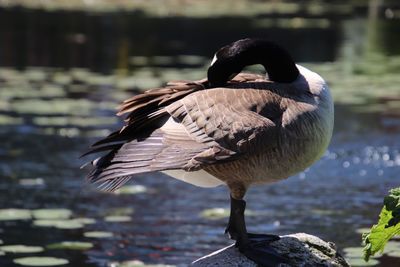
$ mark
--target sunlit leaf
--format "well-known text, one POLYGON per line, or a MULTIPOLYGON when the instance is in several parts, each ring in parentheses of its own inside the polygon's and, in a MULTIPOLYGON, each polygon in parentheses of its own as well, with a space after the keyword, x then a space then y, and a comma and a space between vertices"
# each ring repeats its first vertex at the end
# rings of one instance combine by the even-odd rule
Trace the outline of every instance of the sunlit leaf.
POLYGON ((24 266, 42 266, 40 267, 49 266, 56 266, 65 265, 69 263, 70 262, 66 259, 51 257, 25 257, 21 258, 18 258, 13 260, 14 263, 24 266))
POLYGON ((21 124, 23 123, 23 119, 21 118, 10 116, 0 114, 0 125, 16 125, 21 124))
POLYGON ((378 252, 383 252, 386 245, 390 239, 396 235, 400 235, 400 188, 396 188, 391 190, 384 200, 384 206, 380 214, 378 223, 371 228, 370 232, 363 235, 363 241, 365 245, 364 250, 364 257, 367 262, 369 258, 374 255, 378 252))
POLYGON ((30 210, 22 209, 0 209, 0 221, 13 220, 26 220, 31 219, 31 212, 30 210))
POLYGON ((134 194, 143 193, 147 191, 147 188, 145 186, 141 185, 126 185, 115 191, 116 194, 134 194))
POLYGON ((92 224, 96 223, 96 220, 92 218, 85 218, 81 217, 83 218, 74 218, 73 221, 84 224, 92 224))
POLYGON ((45 219, 41 220, 37 220, 33 221, 33 225, 39 227, 54 227, 60 229, 77 229, 82 228, 84 227, 84 223, 80 222, 82 221, 71 219, 73 220, 66 220, 68 219, 60 220, 50 219, 46 220, 45 219))
POLYGON ((72 212, 70 210, 66 209, 36 209, 38 210, 33 210, 33 217, 37 219, 65 219, 69 218, 72 214, 72 212))
MULTIPOLYGON (((229 217, 230 213, 230 209, 222 208, 210 208, 212 209, 207 209, 202 211, 200 215, 201 215, 201 217, 213 220, 216 220, 229 217)), ((256 214, 256 212, 252 211, 247 209, 245 212, 246 216, 255 216, 256 214)))
POLYGON ((8 245, 0 246, 0 251, 6 252, 9 253, 35 253, 42 252, 44 249, 42 247, 38 246, 31 246, 21 245, 17 244, 19 245, 8 245))
POLYGON ((108 238, 113 237, 113 233, 112 232, 96 231, 89 231, 91 232, 86 232, 83 234, 85 237, 92 238, 108 238))
POLYGON ((346 258, 346 259, 350 266, 355 267, 362 267, 375 266, 379 264, 379 261, 375 259, 371 259, 367 262, 366 262, 361 258, 346 258))
POLYGON ((26 178, 24 179, 19 179, 19 184, 23 186, 37 186, 44 185, 45 182, 44 181, 42 178, 26 178))
POLYGON ((230 213, 230 211, 229 209, 219 208, 214 208, 210 209, 207 209, 201 212, 201 216, 208 219, 220 219, 224 218, 229 217, 230 213))

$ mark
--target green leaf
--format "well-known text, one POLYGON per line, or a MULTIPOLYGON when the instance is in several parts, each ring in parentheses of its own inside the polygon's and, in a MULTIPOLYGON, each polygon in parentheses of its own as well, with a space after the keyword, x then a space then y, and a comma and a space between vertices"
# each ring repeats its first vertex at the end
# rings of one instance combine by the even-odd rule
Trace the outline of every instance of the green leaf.
POLYGON ((0 251, 6 252, 9 253, 35 253, 42 252, 44 249, 42 247, 36 246, 16 245, 3 245, 5 246, 0 246, 0 251))
POLYGON ((388 241, 395 236, 400 234, 400 188, 396 188, 389 191, 389 195, 385 197, 384 202, 384 206, 381 211, 378 223, 374 225, 371 229, 369 233, 363 234, 364 252, 364 258, 367 262, 370 257, 374 255, 378 252, 382 253, 388 241))
POLYGON ((15 220, 26 220, 31 219, 31 211, 26 209, 0 209, 0 221, 15 220))
POLYGON ((33 217, 36 219, 48 220, 57 219, 67 219, 71 216, 72 212, 70 210, 66 209, 38 209, 33 211, 33 217))
POLYGON ((22 258, 18 258, 13 260, 14 263, 25 266, 42 266, 40 267, 47 266, 54 266, 65 265, 69 263, 69 261, 65 259, 52 257, 26 257, 22 258))
POLYGON ((89 232, 85 232, 83 235, 86 237, 93 238, 108 238, 113 237, 113 233, 109 232, 99 231, 93 231, 89 232))

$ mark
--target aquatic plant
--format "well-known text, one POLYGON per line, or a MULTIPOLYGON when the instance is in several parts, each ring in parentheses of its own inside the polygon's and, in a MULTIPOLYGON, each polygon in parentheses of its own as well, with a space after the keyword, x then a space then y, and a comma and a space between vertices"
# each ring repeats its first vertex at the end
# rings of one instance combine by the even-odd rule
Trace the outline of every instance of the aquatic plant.
POLYGON ((390 239, 397 235, 400 235, 400 187, 390 190, 388 195, 384 198, 384 205, 379 216, 379 220, 377 224, 373 225, 369 232, 363 234, 364 252, 364 258, 367 262, 373 254, 374 255, 378 252, 382 253, 390 239))

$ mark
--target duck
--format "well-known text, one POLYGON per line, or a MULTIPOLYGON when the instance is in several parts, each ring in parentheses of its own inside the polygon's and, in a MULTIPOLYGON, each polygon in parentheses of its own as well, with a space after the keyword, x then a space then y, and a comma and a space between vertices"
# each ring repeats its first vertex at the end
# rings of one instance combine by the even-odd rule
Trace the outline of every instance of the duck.
POLYGON ((86 154, 103 152, 101 156, 91 162, 92 168, 86 179, 106 191, 115 191, 136 175, 141 173, 162 172, 172 177, 200 187, 212 187, 226 184, 230 193, 230 217, 225 231, 242 254, 259 265, 269 267, 289 262, 269 244, 279 239, 279 235, 248 233, 244 213, 246 207, 245 194, 250 186, 274 183, 294 175, 308 168, 325 153, 332 135, 334 119, 334 106, 328 85, 320 75, 294 62, 288 51, 273 41, 256 38, 246 38, 228 44, 217 51, 207 71, 207 78, 195 81, 173 81, 162 87, 148 90, 123 101, 117 115, 126 117, 124 126, 96 143, 86 154), (251 65, 261 65, 265 70, 265 74, 243 72, 244 68, 251 65))

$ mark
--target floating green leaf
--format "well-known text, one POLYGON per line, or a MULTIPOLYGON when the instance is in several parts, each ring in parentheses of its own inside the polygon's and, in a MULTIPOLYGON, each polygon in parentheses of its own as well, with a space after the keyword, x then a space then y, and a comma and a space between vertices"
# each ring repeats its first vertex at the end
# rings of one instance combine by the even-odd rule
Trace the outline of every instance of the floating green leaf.
POLYGON ((65 220, 67 221, 60 222, 55 226, 56 228, 61 229, 76 229, 83 228, 84 226, 83 224, 78 221, 72 220, 65 220))
POLYGON ((44 249, 42 247, 38 246, 31 246, 21 245, 17 244, 19 245, 8 245, 0 246, 0 251, 6 252, 9 253, 35 253, 42 252, 44 249))
POLYGON ((213 209, 208 209, 204 210, 201 214, 201 216, 205 218, 214 220, 215 219, 220 219, 224 218, 229 217, 230 213, 230 211, 229 209, 219 208, 211 208, 213 209))
POLYGON ((400 252, 400 242, 396 241, 389 241, 385 246, 385 254, 387 253, 396 252, 400 252))
POLYGON ((70 241, 63 241, 63 242, 51 244, 47 246, 46 247, 46 248, 51 249, 60 249, 79 250, 84 250, 89 249, 93 247, 93 244, 88 242, 70 241))
POLYGON ((145 186, 141 185, 130 185, 128 186, 124 186, 121 188, 115 191, 115 193, 120 194, 134 194, 143 193, 147 191, 147 188, 145 186))
POLYGON ((379 261, 372 259, 367 262, 366 262, 361 258, 346 258, 346 259, 350 266, 357 267, 362 267, 375 266, 379 264, 379 261))
MULTIPOLYGON (((204 218, 215 220, 224 218, 229 217, 230 213, 230 209, 222 208, 210 208, 212 209, 207 209, 202 211, 200 215, 204 218)), ((256 212, 250 210, 246 210, 245 213, 248 216, 252 216, 256 215, 256 212)))
POLYGON ((60 222, 61 222, 63 221, 55 220, 34 220, 33 223, 34 226, 43 227, 54 227, 60 222))
POLYGON ((0 221, 15 220, 26 220, 31 219, 31 212, 30 210, 22 209, 0 209, 0 221))
POLYGON ((16 125, 21 124, 23 123, 23 119, 18 117, 9 116, 5 115, 0 115, 0 125, 16 125))
POLYGON ((49 266, 56 266, 65 265, 69 263, 69 261, 65 259, 52 257, 24 257, 22 258, 14 259, 14 263, 25 266, 42 266, 40 267, 49 266))
POLYGON ((362 234, 367 233, 370 231, 370 228, 362 227, 363 228, 356 229, 356 233, 362 234))
POLYGON ((344 249, 343 250, 343 251, 346 257, 351 258, 361 258, 363 254, 363 247, 348 247, 344 249))
POLYGON ((390 257, 400 258, 400 251, 393 251, 391 252, 386 253, 384 254, 390 257))
POLYGON ((374 255, 378 252, 382 253, 386 245, 390 239, 396 235, 400 235, 400 188, 390 190, 389 195, 385 197, 384 202, 384 206, 380 214, 378 223, 371 228, 370 232, 363 235, 363 241, 365 245, 364 250, 364 258, 367 262, 370 257, 374 255))
POLYGON ((72 212, 70 210, 66 209, 39 209, 33 211, 33 217, 37 219, 67 219, 71 216, 72 212))
POLYGON ((112 232, 98 231, 93 231, 89 232, 85 232, 83 235, 86 237, 93 238, 106 238, 113 237, 113 233, 112 232))
POLYGON ((44 181, 42 178, 23 178, 25 179, 21 179, 18 181, 20 185, 25 186, 37 186, 44 185, 45 182, 44 181))
POLYGON ((83 218, 77 218, 73 219, 73 221, 83 224, 92 224, 96 223, 96 220, 92 218, 85 218, 81 217, 83 218))
POLYGON ((35 220, 33 223, 33 225, 40 227, 54 227, 60 229, 74 229, 83 228, 84 226, 84 224, 78 220, 73 219, 71 220, 35 220))

